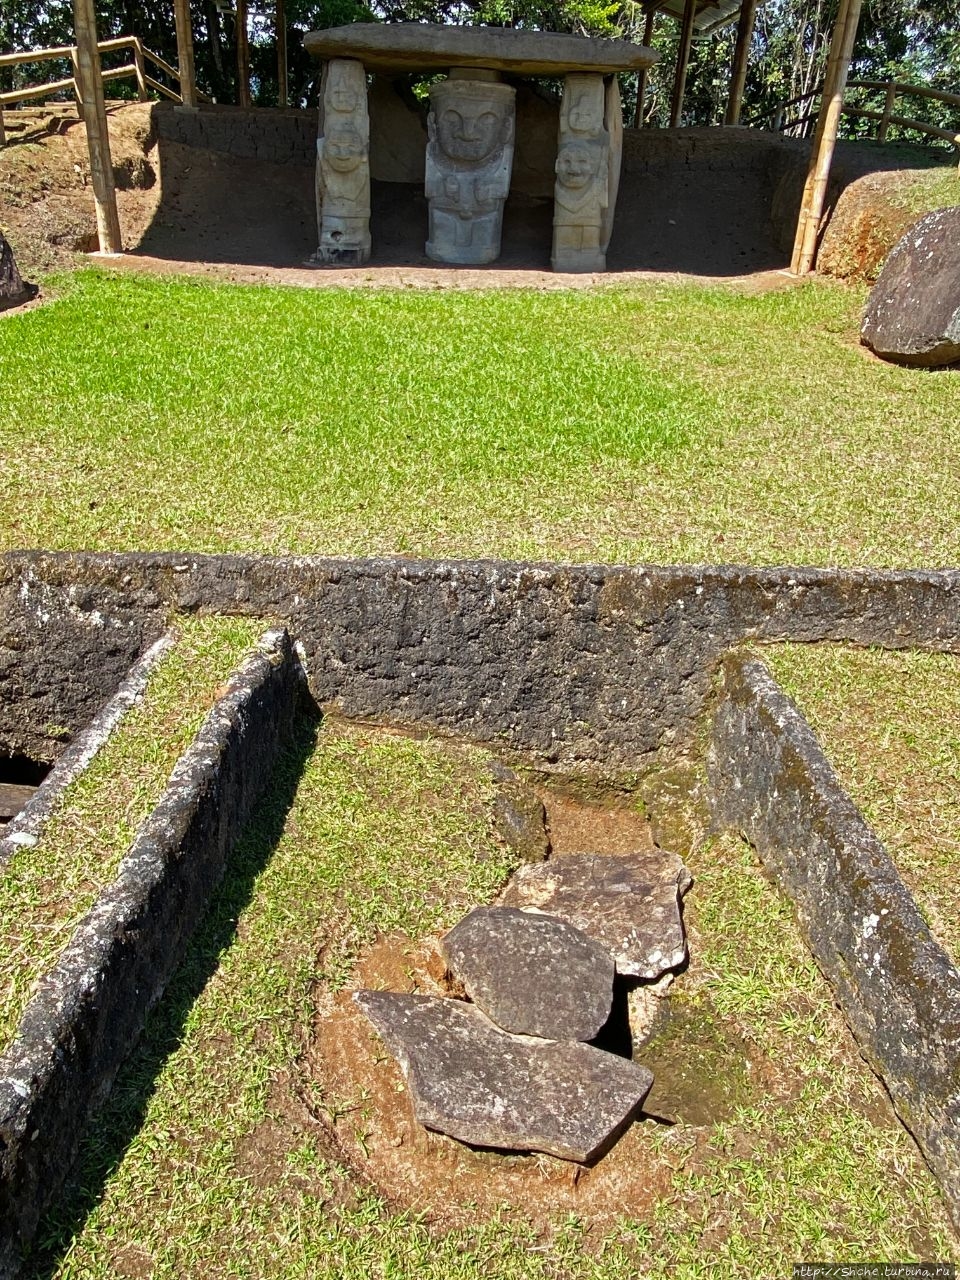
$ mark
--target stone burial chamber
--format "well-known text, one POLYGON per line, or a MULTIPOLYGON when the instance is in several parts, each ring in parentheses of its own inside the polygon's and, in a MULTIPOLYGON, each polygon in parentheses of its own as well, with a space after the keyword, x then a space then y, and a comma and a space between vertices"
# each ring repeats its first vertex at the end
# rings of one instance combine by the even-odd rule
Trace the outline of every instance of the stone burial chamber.
MULTIPOLYGON (((41 984, 0 1066, 0 1278, 14 1275, 44 1209, 55 1201, 82 1139, 178 961, 258 796, 273 785, 271 763, 291 737, 300 702, 350 719, 473 742, 543 777, 641 799, 661 849, 642 854, 560 853, 521 865, 493 904, 478 905, 444 939, 446 964, 471 999, 366 993, 356 1000, 406 1069, 420 1118, 469 1143, 593 1160, 639 1113, 650 1085, 648 1067, 604 1048, 595 1030, 618 983, 656 984, 684 963, 686 948, 679 903, 690 882, 681 858, 697 839, 666 832, 732 830, 744 836, 797 913, 798 923, 861 1048, 918 1144, 960 1224, 960 1123, 955 1054, 960 1031, 960 972, 919 911, 890 857, 832 771, 809 728, 755 655, 764 644, 825 641, 960 653, 960 573, 739 567, 577 566, 504 562, 19 551, 0 556, 0 754, 53 766, 49 776, 1 833, 0 874, 37 841, 57 789, 78 772, 133 701, 176 615, 197 611, 270 620, 263 644, 227 683, 157 808, 139 831, 116 882, 106 886, 41 984), (508 1057, 515 1073, 495 1133, 487 1109, 467 1103, 500 1086, 508 1057), (538 974, 538 983, 506 982, 500 965, 509 952, 514 972, 538 974), (459 1117, 449 1118, 451 1078, 460 1078, 459 1117)), ((336 90, 349 116, 358 82, 345 79, 336 90)))
POLYGON ((367 73, 394 78, 448 72, 429 87, 424 189, 429 208, 425 250, 430 259, 447 265, 484 265, 500 257, 504 204, 510 191, 516 141, 516 85, 539 76, 563 81, 555 171, 552 267, 559 272, 603 272, 612 231, 622 156, 622 118, 617 73, 648 68, 658 57, 652 50, 623 41, 501 28, 458 27, 413 23, 360 23, 306 35, 304 47, 325 64, 321 78, 317 173, 318 248, 314 261, 326 265, 360 265, 370 258, 370 114, 367 97, 367 73))

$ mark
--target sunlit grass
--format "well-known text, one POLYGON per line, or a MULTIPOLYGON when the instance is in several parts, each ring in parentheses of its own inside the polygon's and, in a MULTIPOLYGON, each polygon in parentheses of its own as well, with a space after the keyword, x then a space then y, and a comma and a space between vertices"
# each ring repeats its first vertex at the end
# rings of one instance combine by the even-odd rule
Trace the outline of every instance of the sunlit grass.
POLYGON ((820 283, 752 297, 729 289, 661 285, 601 291, 353 292, 226 286, 86 272, 66 283, 62 300, 0 324, 0 373, 3 389, 0 546, 444 555, 630 561, 925 565, 960 564, 954 477, 960 473, 960 373, 897 369, 866 356, 856 340, 862 293, 820 283))
POLYGON ((140 701, 126 715, 83 773, 67 786, 35 845, 18 847, 0 875, 0 1051, 6 1048, 39 978, 51 969, 80 921, 113 878, 140 825, 158 803, 174 764, 195 736, 221 682, 227 678, 264 629, 264 623, 247 619, 190 617, 178 621, 176 643, 158 661, 140 701))

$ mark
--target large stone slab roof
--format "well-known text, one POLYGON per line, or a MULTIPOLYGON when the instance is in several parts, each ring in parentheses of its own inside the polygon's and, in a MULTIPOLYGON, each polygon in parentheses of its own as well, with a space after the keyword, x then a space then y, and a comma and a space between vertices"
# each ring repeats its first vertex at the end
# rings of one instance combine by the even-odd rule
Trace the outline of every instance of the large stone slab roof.
POLYGON ((649 67, 659 59, 654 50, 622 40, 590 38, 576 35, 498 28, 419 23, 356 23, 306 34, 303 46, 317 59, 359 58, 371 72, 396 73, 443 70, 453 66, 493 69, 528 76, 551 76, 576 71, 610 74, 649 67))

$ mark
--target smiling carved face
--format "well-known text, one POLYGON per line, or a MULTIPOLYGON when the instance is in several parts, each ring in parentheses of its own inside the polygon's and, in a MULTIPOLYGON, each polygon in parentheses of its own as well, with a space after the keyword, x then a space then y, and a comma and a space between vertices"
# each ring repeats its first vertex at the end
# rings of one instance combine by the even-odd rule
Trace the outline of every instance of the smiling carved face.
POLYGON ((562 148, 558 155, 556 163, 556 173, 561 184, 572 190, 580 190, 588 186, 593 179, 597 166, 595 157, 587 146, 569 145, 562 148))
POLYGON ((324 141, 324 159, 335 172, 348 173, 358 168, 364 158, 366 150, 363 140, 357 130, 349 126, 330 131, 324 141))

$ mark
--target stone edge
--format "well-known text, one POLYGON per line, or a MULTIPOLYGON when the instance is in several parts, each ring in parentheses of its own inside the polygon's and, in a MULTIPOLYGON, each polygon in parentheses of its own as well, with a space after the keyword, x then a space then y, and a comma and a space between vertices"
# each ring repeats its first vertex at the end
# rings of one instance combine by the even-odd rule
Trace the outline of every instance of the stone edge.
POLYGON ((708 796, 715 826, 737 830, 754 846, 767 869, 794 904, 804 938, 831 987, 867 1061, 881 1078, 903 1123, 915 1138, 940 1185, 953 1221, 960 1228, 960 1066, 955 1049, 960 1040, 960 972, 931 933, 887 852, 837 778, 806 720, 759 660, 736 652, 725 657, 707 754, 708 796))
POLYGON ((129 711, 141 698, 154 667, 174 642, 173 632, 165 632, 133 666, 111 699, 71 743, 23 809, 10 821, 0 842, 0 872, 19 847, 35 845, 45 824, 60 801, 64 791, 90 764, 129 711))
POLYGON ((137 1040, 149 1010, 161 996, 225 868, 228 851, 265 787, 281 747, 289 735, 304 682, 303 670, 287 631, 266 632, 256 653, 247 658, 230 680, 173 772, 160 804, 142 825, 111 886, 98 899, 27 1007, 14 1042, 0 1061, 0 1279, 16 1277, 40 1217, 59 1192, 89 1119, 106 1097, 121 1063, 137 1040))

